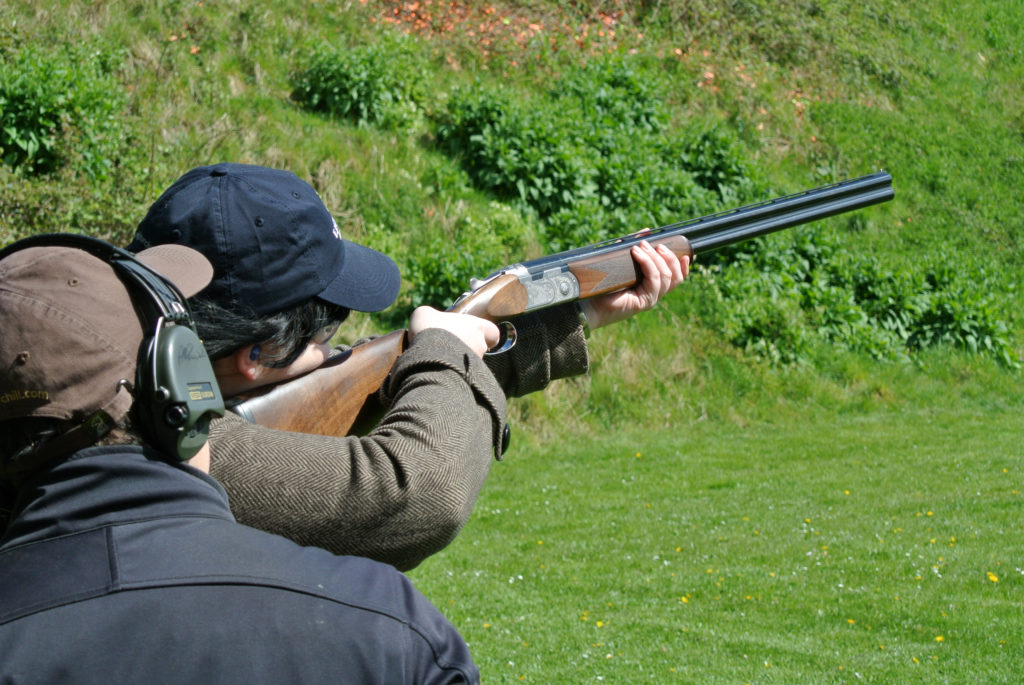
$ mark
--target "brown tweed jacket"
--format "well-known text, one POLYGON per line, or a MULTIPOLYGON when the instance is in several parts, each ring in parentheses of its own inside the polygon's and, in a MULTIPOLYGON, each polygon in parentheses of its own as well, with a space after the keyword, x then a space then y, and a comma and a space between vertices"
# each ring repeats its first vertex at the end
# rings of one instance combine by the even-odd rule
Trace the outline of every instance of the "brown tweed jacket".
POLYGON ((517 318, 518 344, 507 354, 488 357, 487 365, 454 336, 438 329, 422 332, 399 359, 381 393, 387 412, 378 427, 366 436, 330 437, 270 430, 230 413, 210 426, 211 474, 225 486, 233 513, 241 523, 337 553, 364 556, 408 570, 450 543, 467 521, 490 467, 492 456, 501 459, 507 397, 519 396, 544 388, 551 380, 585 373, 588 367, 586 342, 573 305, 517 318))

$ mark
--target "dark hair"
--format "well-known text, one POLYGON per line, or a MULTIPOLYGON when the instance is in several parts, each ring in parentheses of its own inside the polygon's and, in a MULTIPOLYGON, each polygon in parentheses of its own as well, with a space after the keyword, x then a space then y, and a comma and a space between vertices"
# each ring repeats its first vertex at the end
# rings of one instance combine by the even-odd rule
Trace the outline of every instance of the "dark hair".
POLYGON ((350 311, 346 308, 314 298, 289 310, 269 315, 258 315, 245 305, 236 302, 229 308, 201 296, 192 298, 189 302, 199 335, 211 359, 215 360, 227 356, 244 347, 257 344, 280 351, 279 357, 269 366, 286 366, 295 361, 318 332, 331 323, 343 321, 350 311))

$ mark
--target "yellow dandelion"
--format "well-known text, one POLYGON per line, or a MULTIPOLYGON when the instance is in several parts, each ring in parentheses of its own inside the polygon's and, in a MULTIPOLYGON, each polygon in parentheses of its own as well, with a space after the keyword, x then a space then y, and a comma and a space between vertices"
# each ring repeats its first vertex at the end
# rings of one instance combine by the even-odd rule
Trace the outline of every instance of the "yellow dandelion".
POLYGON ((994 573, 990 571, 988 573, 987 571, 987 576, 988 580, 994 583, 1000 582, 998 576, 994 573))
POLYGON ((941 635, 939 635, 935 637, 935 641, 938 642, 943 642, 945 638, 941 635))
POLYGON ((599 621, 596 622, 597 627, 602 627, 606 624, 604 622, 599 620, 599 621))
POLYGON ((856 623, 855 619, 847 619, 848 624, 852 625, 856 623))

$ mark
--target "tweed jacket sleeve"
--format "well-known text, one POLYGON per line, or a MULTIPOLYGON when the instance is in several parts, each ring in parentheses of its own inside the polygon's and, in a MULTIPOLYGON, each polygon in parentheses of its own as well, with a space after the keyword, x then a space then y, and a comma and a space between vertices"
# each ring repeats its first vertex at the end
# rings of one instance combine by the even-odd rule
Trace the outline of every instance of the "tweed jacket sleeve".
POLYGON ((589 356, 583 327, 574 302, 518 317, 512 320, 517 332, 517 343, 508 353, 486 356, 485 361, 496 377, 508 397, 519 397, 544 389, 551 381, 587 373, 589 366, 589 356))
POLYGON ((453 335, 437 329, 421 332, 399 359, 380 394, 387 411, 380 424, 366 436, 332 437, 279 431, 251 424, 230 412, 210 425, 211 475, 223 484, 236 519, 241 523, 339 554, 364 556, 408 570, 449 544, 468 520, 494 457, 501 458, 507 398, 543 388, 550 380, 584 372, 587 367, 586 342, 574 309, 517 319, 518 343, 509 354, 487 357, 490 368, 453 335))

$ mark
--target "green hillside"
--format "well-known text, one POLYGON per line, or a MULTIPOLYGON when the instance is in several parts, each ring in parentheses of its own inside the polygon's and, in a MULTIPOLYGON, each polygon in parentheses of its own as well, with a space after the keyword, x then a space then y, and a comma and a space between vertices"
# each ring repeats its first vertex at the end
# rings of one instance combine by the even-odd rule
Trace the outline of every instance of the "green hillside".
POLYGON ((393 310, 346 323, 345 339, 402 326, 414 305, 448 306, 470 279, 520 259, 682 220, 884 169, 894 177, 894 201, 708 255, 656 310, 591 336, 592 372, 512 403, 513 451, 493 472, 469 526, 451 547, 410 574, 467 635, 488 682, 965 682, 1015 682, 1022 669, 1022 490, 1020 277, 1024 270, 1024 4, 1019 0, 913 3, 894 0, 731 0, 511 3, 156 0, 81 3, 5 0, 0 15, 0 244, 43 231, 80 231, 123 243, 160 192, 191 166, 231 160, 290 169, 316 187, 346 236, 393 255, 406 282, 393 310))

